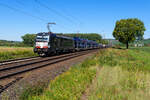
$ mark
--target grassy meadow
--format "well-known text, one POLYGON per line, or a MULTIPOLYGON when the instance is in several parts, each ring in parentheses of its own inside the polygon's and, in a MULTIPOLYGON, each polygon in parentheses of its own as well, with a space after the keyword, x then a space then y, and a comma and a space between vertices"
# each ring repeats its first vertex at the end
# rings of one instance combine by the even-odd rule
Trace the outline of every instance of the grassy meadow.
POLYGON ((40 85, 30 88, 26 89, 22 95, 20 97, 21 100, 82 100, 82 98, 84 94, 85 96, 83 100, 149 100, 150 96, 150 48, 148 47, 144 47, 142 48, 131 48, 127 50, 128 49, 116 49, 112 48, 100 50, 99 53, 90 59, 88 59, 81 64, 77 65, 76 65, 66 72, 52 80, 48 86, 41 87, 40 85))
POLYGON ((0 61, 12 59, 20 58, 27 57, 36 56, 36 54, 34 54, 33 49, 32 47, 5 47, 1 46, 0 49, 0 61))
POLYGON ((150 52, 149 54, 150 49, 149 47, 145 47, 143 48, 132 48, 128 50, 122 49, 109 49, 103 52, 103 54, 101 51, 99 58, 99 65, 101 66, 96 77, 96 78, 91 86, 90 92, 89 92, 88 100, 149 100, 150 96, 150 52))

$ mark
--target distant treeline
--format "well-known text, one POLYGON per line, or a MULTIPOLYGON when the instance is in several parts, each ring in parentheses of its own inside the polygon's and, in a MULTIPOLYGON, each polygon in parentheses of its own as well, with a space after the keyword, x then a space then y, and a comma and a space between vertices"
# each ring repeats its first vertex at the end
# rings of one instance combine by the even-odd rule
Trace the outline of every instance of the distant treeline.
POLYGON ((143 41, 144 45, 149 46, 150 46, 150 38, 148 39, 144 39, 143 41))
MULTIPOLYGON (((144 44, 144 46, 150 46, 150 38, 148 39, 144 39, 138 42, 144 44)), ((126 45, 114 39, 110 39, 113 45, 125 46, 126 45)), ((134 46, 134 43, 137 43, 135 42, 131 43, 129 43, 130 46, 134 46)))
POLYGON ((23 42, 13 41, 1 40, 0 41, 0 46, 14 46, 12 47, 16 46, 14 47, 19 47, 28 46, 22 43, 23 42))
MULTIPOLYGON (((25 34, 25 35, 21 37, 23 41, 22 42, 12 41, 0 40, 0 46, 20 46, 18 47, 30 46, 30 47, 34 46, 35 42, 36 34, 25 34)), ((107 44, 108 43, 107 40, 102 40, 102 36, 100 34, 94 33, 78 33, 80 34, 72 33, 57 33, 55 34, 62 35, 72 37, 78 37, 91 40, 95 41, 99 43, 107 44)))

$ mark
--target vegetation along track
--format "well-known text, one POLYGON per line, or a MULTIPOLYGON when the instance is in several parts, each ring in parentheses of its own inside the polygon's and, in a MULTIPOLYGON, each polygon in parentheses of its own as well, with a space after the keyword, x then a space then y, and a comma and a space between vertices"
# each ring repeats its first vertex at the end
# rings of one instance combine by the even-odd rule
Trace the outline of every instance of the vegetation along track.
MULTIPOLYGON (((1 65, 0 68, 0 80, 2 80, 13 76, 19 74, 33 70, 38 68, 45 67, 45 66, 57 63, 63 61, 73 58, 84 55, 91 52, 96 52, 97 50, 96 48, 95 50, 91 50, 79 52, 72 53, 56 56, 48 57, 37 59, 31 60, 27 60, 20 62, 7 64, 5 65, 1 65)), ((22 78, 23 77, 19 78, 21 77, 17 78, 15 78, 17 79, 9 83, 5 86, 1 86, 0 90, 0 94, 2 92, 8 87, 22 78)))

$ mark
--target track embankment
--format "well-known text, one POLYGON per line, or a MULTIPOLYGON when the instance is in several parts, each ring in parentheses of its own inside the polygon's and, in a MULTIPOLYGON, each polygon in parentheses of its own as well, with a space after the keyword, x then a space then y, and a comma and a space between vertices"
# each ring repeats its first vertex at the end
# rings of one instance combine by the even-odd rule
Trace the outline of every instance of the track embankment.
POLYGON ((47 81, 48 82, 55 77, 65 71, 71 66, 80 62, 81 62, 88 57, 96 53, 99 50, 88 50, 90 51, 85 51, 73 53, 65 54, 58 56, 49 57, 43 58, 37 58, 32 60, 28 60, 14 63, 6 64, 0 66, 0 83, 1 87, 0 88, 1 94, 1 98, 4 98, 7 93, 9 100, 15 100, 11 98, 13 97, 12 96, 16 99, 18 98, 18 96, 24 88, 29 86, 32 85, 38 84, 39 82, 43 82, 47 81), (8 91, 3 91, 6 90, 8 91))

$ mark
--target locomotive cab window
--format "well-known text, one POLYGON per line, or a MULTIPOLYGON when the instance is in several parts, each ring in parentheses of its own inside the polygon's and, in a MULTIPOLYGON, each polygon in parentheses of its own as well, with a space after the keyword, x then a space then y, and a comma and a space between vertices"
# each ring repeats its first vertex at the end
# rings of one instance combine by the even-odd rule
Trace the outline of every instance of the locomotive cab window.
POLYGON ((49 40, 49 35, 37 35, 36 40, 38 42, 48 42, 49 40))

